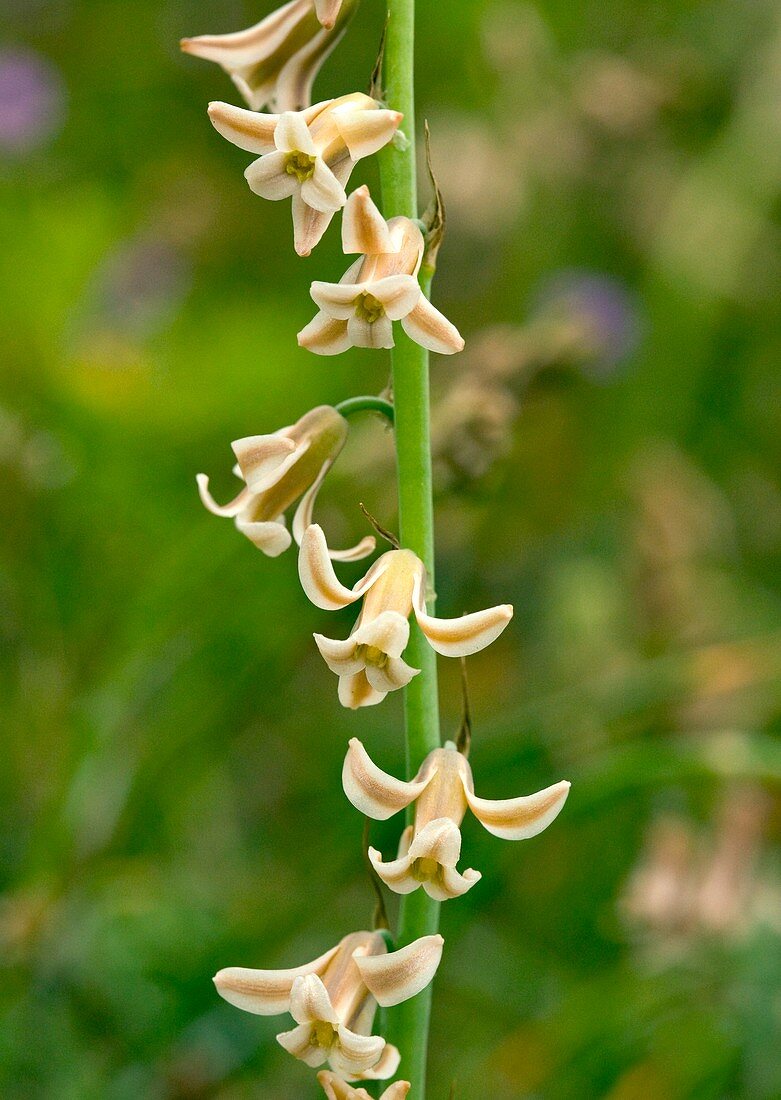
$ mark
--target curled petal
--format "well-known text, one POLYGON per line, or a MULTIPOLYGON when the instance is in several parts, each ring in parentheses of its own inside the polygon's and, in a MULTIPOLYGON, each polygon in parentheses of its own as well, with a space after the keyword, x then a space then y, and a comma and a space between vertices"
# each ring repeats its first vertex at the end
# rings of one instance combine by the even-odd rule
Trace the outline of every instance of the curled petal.
POLYGON ((276 482, 302 453, 303 447, 297 448, 295 442, 284 434, 276 434, 250 436, 233 441, 231 445, 237 460, 241 475, 252 492, 257 494, 276 482))
MULTIPOLYGON (((391 1044, 386 1042, 383 1052, 378 1062, 368 1070, 364 1071, 360 1076, 360 1080, 385 1080, 393 1076, 398 1070, 401 1059, 399 1050, 391 1044)), ((392 1086, 383 1095, 383 1100, 388 1100, 393 1097, 404 1097, 410 1087, 408 1083, 404 1091, 394 1091, 398 1086, 392 1086)))
POLYGON ((354 313, 356 300, 360 294, 360 290, 354 283, 331 283, 320 281, 316 281, 311 284, 310 295, 317 306, 331 317, 340 320, 347 321, 354 313))
POLYGON ((301 187, 301 197, 307 206, 324 213, 332 213, 342 208, 346 201, 346 195, 343 187, 326 163, 318 156, 314 168, 314 173, 310 179, 305 181, 301 187))
POLYGON ((425 892, 433 899, 441 902, 455 898, 463 895, 482 878, 481 873, 473 869, 468 869, 461 873, 454 868, 443 867, 441 882, 436 880, 427 881, 422 884, 425 892))
POLYGON ((351 676, 363 669, 365 663, 362 658, 356 655, 356 647, 352 638, 342 641, 330 639, 319 634, 315 634, 314 638, 319 650, 330 670, 339 676, 351 676))
POLYGON ((412 311, 422 294, 419 284, 414 276, 407 274, 396 274, 379 279, 372 283, 370 287, 371 294, 383 304, 387 316, 392 320, 400 320, 412 311))
POLYGON ((276 151, 262 157, 250 164, 244 172, 245 178, 251 190, 259 196, 271 201, 277 201, 285 199, 295 194, 299 186, 297 179, 286 171, 288 154, 276 151))
POLYGON ((366 678, 365 669, 352 675, 339 677, 338 697, 341 704, 350 709, 357 709, 361 707, 375 705, 381 702, 385 698, 387 693, 375 690, 366 678))
POLYGON ((397 248, 392 239, 386 221, 371 198, 368 186, 364 185, 352 192, 343 211, 342 228, 342 246, 344 254, 379 254, 396 252, 397 248))
POLYGON ((244 535, 259 549, 267 556, 274 558, 280 555, 288 549, 292 542, 291 536, 281 519, 273 521, 250 521, 239 515, 235 520, 236 527, 244 535))
POLYGON ((279 119, 278 115, 257 113, 222 102, 216 101, 209 104, 208 115, 217 132, 238 147, 251 153, 262 154, 273 153, 275 149, 274 134, 279 119))
POLYGON ((482 650, 499 636, 512 618, 513 610, 512 605, 500 605, 478 612, 452 619, 442 619, 427 615, 421 577, 415 577, 413 592, 413 604, 417 622, 433 649, 444 656, 465 657, 482 650))
POLYGON ((387 315, 381 316, 375 322, 370 322, 353 314, 347 322, 347 333, 351 345, 364 348, 382 348, 389 349, 394 347, 394 343, 391 320, 387 315))
MULTIPOLYGON (((329 1071, 321 1071, 318 1075, 318 1080, 323 1088, 328 1100, 371 1100, 367 1091, 362 1088, 356 1088, 329 1071)), ((398 1050, 390 1044, 386 1044, 385 1050, 380 1060, 374 1068, 361 1075, 361 1080, 372 1079, 378 1079, 385 1080, 396 1072, 400 1058, 398 1050), (395 1052, 396 1065, 388 1071, 380 1072, 380 1066, 391 1065, 390 1061, 385 1062, 390 1052, 395 1052)), ((391 1085, 383 1094, 381 1100, 404 1100, 408 1093, 411 1086, 409 1082, 399 1081, 391 1085)))
POLYGON ((321 1021, 337 1025, 338 1019, 327 991, 320 977, 316 973, 296 978, 292 986, 290 1002, 290 1012, 297 1024, 315 1023, 321 1021))
POLYGON ((217 516, 233 518, 239 514, 247 505, 252 500, 253 494, 248 488, 244 487, 234 500, 223 506, 218 505, 209 491, 209 477, 202 473, 197 475, 196 480, 201 501, 209 512, 217 516))
POLYGON ((338 1029, 338 1045, 333 1048, 329 1057, 329 1063, 336 1071, 348 1076, 362 1076, 376 1065, 381 1058, 385 1045, 385 1040, 379 1036, 361 1036, 342 1025, 338 1029))
POLYGON ((390 1007, 410 998, 427 986, 433 978, 441 959, 444 941, 439 934, 420 938, 402 949, 384 955, 359 957, 353 954, 354 960, 367 987, 381 1006, 390 1007))
POLYGON ((342 777, 345 794, 354 807, 364 814, 376 820, 386 820, 412 803, 423 791, 430 780, 430 775, 425 779, 406 782, 397 779, 376 766, 359 740, 354 738, 349 741, 342 777))
POLYGON ((414 309, 402 319, 402 326, 409 337, 417 343, 435 353, 446 355, 460 352, 464 346, 464 341, 457 329, 422 295, 421 295, 414 309))
POLYGON ((487 830, 498 837, 509 840, 520 840, 535 836, 547 827, 560 812, 569 793, 570 782, 562 781, 532 795, 504 800, 489 800, 477 798, 465 783, 464 788, 470 809, 487 830))
POLYGON ((413 860, 423 858, 433 860, 442 866, 451 868, 455 867, 460 857, 461 845, 461 835, 458 826, 449 818, 437 818, 427 823, 420 831, 416 833, 408 851, 408 859, 413 860))
POLYGON ((299 574, 302 585, 307 596, 315 606, 325 610, 336 610, 355 602, 363 593, 367 584, 372 580, 369 573, 351 589, 346 588, 338 579, 333 569, 326 540, 321 527, 313 523, 305 530, 301 543, 299 558, 299 574))
POLYGON ((299 1060, 303 1061, 312 1068, 316 1068, 324 1064, 328 1058, 327 1052, 317 1044, 312 1042, 312 1027, 308 1024, 302 1024, 289 1031, 281 1033, 276 1036, 277 1041, 282 1047, 299 1060))
MULTIPOLYGON (((413 892, 419 888, 421 884, 412 874, 411 868, 412 862, 406 855, 401 855, 396 860, 385 862, 377 849, 369 847, 367 851, 367 855, 372 866, 381 880, 394 892, 401 895, 405 895, 413 892)), ((410 825, 403 835, 403 840, 408 840, 414 831, 410 825)))
POLYGON ((316 354, 325 355, 333 355, 342 353, 352 346, 348 331, 348 324, 346 320, 336 320, 327 313, 322 311, 298 334, 297 339, 299 346, 306 348, 316 354))
POLYGON ((397 130, 403 117, 399 112, 381 109, 372 110, 358 109, 351 105, 334 108, 332 116, 353 160, 356 161, 375 153, 388 144, 397 130))
MULTIPOLYGON (((334 209, 326 212, 316 210, 305 202, 301 193, 297 191, 292 200, 292 215, 294 230, 294 244, 297 255, 308 256, 324 235, 334 215, 334 209)), ((354 160, 347 155, 335 162, 329 160, 328 166, 341 187, 345 188, 355 164, 354 160)))
POLYGON ((238 967, 225 968, 217 973, 213 980, 220 995, 231 1004, 246 1011, 261 1015, 277 1015, 289 1010, 292 987, 296 978, 310 974, 322 974, 338 949, 334 947, 322 956, 298 968, 278 970, 261 970, 238 967))
POLYGON ((281 114, 274 133, 274 141, 276 149, 284 153, 300 152, 313 156, 317 156, 317 149, 301 112, 288 111, 281 114))
POLYGON ((412 667, 400 658, 390 658, 383 667, 374 666, 367 664, 365 674, 368 681, 375 690, 384 694, 394 690, 398 690, 407 686, 415 676, 421 671, 412 667))
POLYGON ((408 644, 410 628, 408 620, 400 613, 390 610, 386 610, 357 628, 352 635, 352 640, 355 645, 364 645, 375 648, 393 658, 399 657, 408 644))

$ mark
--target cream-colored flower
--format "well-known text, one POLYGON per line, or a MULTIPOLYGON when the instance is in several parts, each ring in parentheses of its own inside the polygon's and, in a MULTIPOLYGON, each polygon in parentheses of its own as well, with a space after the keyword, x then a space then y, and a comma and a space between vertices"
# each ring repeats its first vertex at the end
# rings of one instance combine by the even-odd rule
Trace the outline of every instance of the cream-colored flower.
MULTIPOLYGON (((308 412, 294 424, 269 435, 252 436, 233 441, 232 446, 237 462, 234 472, 245 481, 245 486, 233 500, 224 506, 218 505, 209 492, 209 478, 204 474, 197 474, 197 483, 202 502, 212 514, 233 518, 238 529, 269 557, 276 557, 289 547, 293 538, 300 544, 304 532, 311 523, 315 499, 328 471, 344 445, 348 430, 347 420, 331 406, 320 406, 308 412), (292 536, 285 526, 284 515, 287 509, 300 498, 292 526, 292 536)), ((335 560, 357 560, 371 553, 375 546, 374 537, 366 537, 352 549, 331 552, 335 560)))
POLYGON ((337 14, 328 22, 320 22, 313 0, 292 0, 256 24, 241 32, 182 39, 181 46, 183 51, 203 59, 216 62, 227 72, 252 110, 259 111, 266 107, 273 111, 298 111, 310 105, 312 85, 321 66, 342 37, 359 0, 347 0, 337 7, 337 14))
POLYGON ((452 742, 431 752, 412 781, 403 782, 385 773, 373 763, 360 741, 351 739, 343 770, 343 786, 348 799, 362 813, 377 820, 385 820, 415 802, 415 821, 403 832, 397 860, 386 863, 373 847, 368 850, 369 857, 379 876, 396 893, 407 894, 422 886, 428 895, 439 901, 462 895, 482 877, 472 868, 461 873, 457 869, 461 848, 460 825, 468 807, 489 832, 504 839, 519 840, 535 836, 550 824, 559 813, 568 795, 570 783, 562 781, 535 794, 506 800, 493 801, 475 796, 471 766, 452 742))
POLYGON ((377 560, 362 579, 350 590, 340 583, 333 569, 325 537, 319 525, 312 525, 304 532, 299 557, 299 574, 304 591, 315 605, 326 610, 337 610, 364 598, 361 612, 349 638, 341 641, 314 634, 319 650, 329 667, 339 678, 338 698, 344 706, 355 708, 379 703, 389 691, 404 687, 420 671, 407 665, 401 656, 409 640, 409 616, 414 611, 417 623, 433 649, 446 656, 468 656, 490 644, 504 629, 514 613, 510 605, 501 605, 454 619, 441 619, 427 615, 425 600, 426 574, 424 565, 412 551, 403 549, 388 551, 377 560))
POLYGON ((342 241, 345 254, 361 253, 362 257, 351 266, 338 283, 312 282, 310 293, 320 312, 298 335, 299 345, 321 355, 337 354, 352 346, 372 348, 392 348, 394 344, 392 321, 400 321, 406 333, 419 344, 439 354, 452 354, 463 349, 465 343, 458 331, 424 296, 417 279, 426 246, 418 225, 406 217, 395 217, 386 222, 372 200, 368 188, 363 185, 351 194, 344 210, 342 226, 342 241))
MULTIPOLYGON (((366 1090, 362 1088, 355 1088, 329 1071, 321 1071, 318 1075, 318 1080, 323 1088, 328 1100, 372 1100, 366 1090)), ((384 1091, 380 1100, 404 1100, 411 1087, 410 1082, 398 1081, 384 1091)))
POLYGON ((259 970, 233 967, 221 970, 213 979, 221 997, 243 1010, 262 1015, 292 1014, 297 1026, 276 1036, 281 1046, 314 1068, 327 1063, 339 1076, 351 1080, 387 1079, 396 1072, 400 1059, 398 1050, 371 1032, 377 1005, 388 1007, 403 1002, 421 991, 433 978, 440 961, 444 941, 440 935, 424 936, 406 947, 389 953, 382 933, 365 931, 346 936, 336 947, 314 961, 297 968, 285 970, 259 970))
POLYGON ((314 4, 318 18, 322 25, 327 28, 333 27, 339 17, 343 4, 349 3, 349 0, 314 0, 314 4))
POLYGON ((254 193, 271 200, 292 199, 295 249, 299 255, 307 256, 322 237, 335 213, 345 205, 347 198, 344 188, 357 161, 378 151, 392 139, 402 118, 400 113, 382 108, 374 99, 361 93, 354 93, 314 105, 302 111, 277 114, 261 114, 220 102, 209 104, 209 117, 219 133, 241 149, 262 155, 245 170, 245 177, 254 193))

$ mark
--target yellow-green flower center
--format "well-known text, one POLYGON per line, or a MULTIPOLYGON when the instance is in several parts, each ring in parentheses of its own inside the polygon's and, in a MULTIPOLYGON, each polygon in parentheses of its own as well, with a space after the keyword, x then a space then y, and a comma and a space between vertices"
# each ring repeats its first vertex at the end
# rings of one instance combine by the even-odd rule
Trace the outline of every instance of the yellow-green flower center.
POLYGON ((441 878, 441 866, 437 861, 431 858, 422 857, 414 860, 410 868, 410 872, 415 880, 421 883, 426 882, 434 882, 441 878))
POLYGON ((355 313, 358 318, 372 324, 385 315, 385 310, 383 304, 375 297, 369 293, 364 293, 355 301, 355 313))
POLYGON ((331 1023, 326 1021, 317 1021, 313 1026, 310 1040, 311 1045, 327 1051, 331 1050, 337 1040, 337 1032, 331 1023))
POLYGON ((379 668, 383 668, 387 665, 389 658, 387 654, 377 647, 365 645, 359 645, 356 655, 368 665, 379 668))
POLYGON ((285 167, 286 173, 296 177, 300 184, 312 178, 315 170, 316 158, 306 153, 299 151, 293 151, 288 155, 285 167))

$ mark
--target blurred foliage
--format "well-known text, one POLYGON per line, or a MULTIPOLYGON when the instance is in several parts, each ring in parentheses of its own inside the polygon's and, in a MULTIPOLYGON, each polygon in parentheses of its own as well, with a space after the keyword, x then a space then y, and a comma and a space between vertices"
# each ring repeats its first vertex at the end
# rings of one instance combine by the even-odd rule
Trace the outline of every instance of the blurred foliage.
MULTIPOLYGON (((481 885, 442 913, 448 950, 436 985, 431 1097, 467 1099, 768 1100, 781 1096, 780 806, 781 760, 781 315, 781 20, 772 1, 588 0, 584 3, 454 0, 420 6, 419 95, 450 217, 434 297, 469 339, 463 358, 436 362, 439 594, 442 615, 512 599, 517 616, 497 644, 470 661, 474 769, 485 797, 508 797, 568 777, 574 789, 557 824, 527 845, 504 844, 466 823, 463 863, 485 872, 481 885)), ((298 350, 293 334, 313 315, 307 283, 343 270, 335 229, 306 262, 293 255, 287 204, 262 204, 241 179, 248 158, 215 135, 204 116, 208 99, 237 97, 219 69, 178 55, 179 36, 244 27, 269 9, 233 0, 2 0, 0 68, 0 332, 3 350, 0 378, 0 664, 4 765, 0 774, 0 1094, 61 1100, 314 1098, 313 1077, 274 1043, 279 1022, 238 1013, 216 997, 208 977, 221 965, 294 965, 368 922, 373 904, 360 859, 362 821, 343 799, 338 776, 347 738, 358 734, 389 772, 401 769, 400 700, 357 714, 343 712, 310 632, 336 626, 301 596, 292 553, 272 562, 198 505, 193 474, 204 469, 227 495, 230 439, 288 424, 310 406, 385 386, 387 358, 359 351, 327 361, 298 350)), ((365 532, 359 499, 388 527, 395 523, 391 448, 382 426, 366 417, 326 485, 319 514, 335 541, 365 532)), ((382 5, 368 1, 317 85, 323 96, 366 86, 382 24, 382 5)), ((459 725, 457 662, 441 662, 445 729, 459 725)), ((396 821, 373 827, 373 841, 390 852, 399 832, 396 821)), ((375 165, 362 162, 353 181, 375 183, 375 165)))

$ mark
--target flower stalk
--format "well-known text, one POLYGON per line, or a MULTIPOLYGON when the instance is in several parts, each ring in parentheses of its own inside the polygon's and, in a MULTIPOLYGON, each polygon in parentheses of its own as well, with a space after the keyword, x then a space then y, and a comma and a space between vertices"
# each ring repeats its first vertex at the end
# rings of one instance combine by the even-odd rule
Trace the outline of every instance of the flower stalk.
MULTIPOLYGON (((401 331, 391 352, 395 419, 400 534, 402 545, 413 551, 423 562, 431 589, 427 603, 429 612, 433 611, 434 537, 430 435, 429 351, 415 343, 401 331)), ((415 221, 418 217, 416 167, 414 72, 415 0, 389 0, 383 71, 385 102, 404 116, 403 126, 406 142, 392 142, 379 154, 380 175, 385 218, 402 215, 415 221)), ((419 627, 413 623, 407 657, 421 671, 404 690, 405 729, 407 778, 411 780, 427 755, 440 746, 436 654, 425 641, 419 627)), ((388 1012, 389 1031, 401 1054, 415 1100, 424 1100, 426 1093, 426 1065, 431 998, 431 986, 415 997, 388 1012)), ((397 940, 400 946, 438 931, 440 904, 421 890, 401 899, 397 940)), ((422 282, 423 293, 429 296, 430 276, 422 282)))

